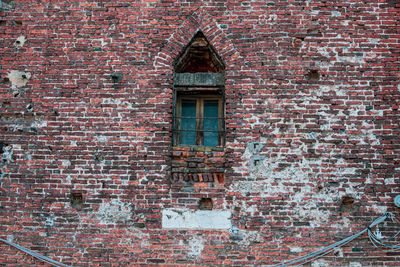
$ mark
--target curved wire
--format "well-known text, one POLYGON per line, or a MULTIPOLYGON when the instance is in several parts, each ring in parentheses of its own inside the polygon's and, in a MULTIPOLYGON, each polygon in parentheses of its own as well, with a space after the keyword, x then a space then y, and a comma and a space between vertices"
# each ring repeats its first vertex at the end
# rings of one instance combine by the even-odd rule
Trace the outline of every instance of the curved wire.
MULTIPOLYGON (((368 236, 371 242, 375 247, 381 251, 386 252, 395 251, 400 250, 400 243, 395 245, 390 245, 385 243, 380 239, 373 233, 372 228, 376 226, 384 221, 388 218, 392 218, 393 223, 395 218, 397 220, 391 212, 387 212, 382 216, 373 221, 368 227, 361 231, 355 234, 333 244, 321 249, 311 253, 293 259, 288 261, 273 265, 270 265, 270 267, 277 267, 298 266, 302 265, 317 259, 326 255, 330 253, 335 249, 345 245, 366 232, 368 233, 368 236)), ((394 239, 398 235, 400 234, 400 231, 393 236, 387 239, 388 240, 394 239)))

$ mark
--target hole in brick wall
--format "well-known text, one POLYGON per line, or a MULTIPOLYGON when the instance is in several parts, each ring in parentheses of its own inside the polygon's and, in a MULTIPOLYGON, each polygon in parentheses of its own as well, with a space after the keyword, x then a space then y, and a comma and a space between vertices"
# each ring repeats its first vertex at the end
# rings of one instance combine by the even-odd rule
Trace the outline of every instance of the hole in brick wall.
POLYGON ((8 146, 4 143, 5 142, 0 141, 0 153, 4 153, 5 152, 4 147, 8 146))
POLYGON ((5 77, 4 79, 3 77, 3 82, 6 83, 8 83, 10 81, 9 78, 5 77))
POLYGON ((254 146, 254 150, 257 150, 260 144, 258 143, 254 143, 253 146, 254 146))
POLYGON ((294 39, 293 44, 294 47, 300 47, 302 43, 302 42, 304 39, 304 37, 298 37, 294 39))
POLYGON ((6 22, 8 22, 4 20, 0 20, 0 25, 3 26, 1 25, 6 25, 6 22))
POLYGON ((19 91, 14 91, 13 94, 14 97, 18 97, 20 93, 19 91))
POLYGON ((387 0, 386 4, 387 2, 387 6, 388 5, 392 7, 396 7, 398 6, 395 6, 399 4, 398 0, 387 0))
POLYGON ((27 111, 32 112, 33 110, 33 108, 31 104, 28 104, 26 107, 27 111))
POLYGON ((116 83, 121 81, 122 79, 122 74, 118 73, 113 73, 112 75, 111 73, 111 78, 113 83, 116 83))
POLYGON ((71 204, 72 208, 76 209, 77 210, 81 210, 82 208, 83 202, 83 198, 82 193, 72 193, 71 196, 71 204))
POLYGON ((306 74, 306 78, 309 80, 315 80, 313 81, 319 80, 320 76, 319 71, 317 70, 311 70, 306 74))
POLYGON ((201 200, 200 198, 199 205, 199 209, 202 210, 212 210, 213 206, 213 203, 211 198, 202 198, 201 200))
POLYGON ((260 162, 261 161, 257 159, 255 160, 254 161, 254 166, 258 166, 260 162))
POLYGON ((343 196, 341 202, 341 210, 347 212, 348 212, 352 210, 353 210, 354 198, 350 196, 343 196))
POLYGON ((21 26, 22 25, 22 21, 16 20, 14 21, 13 21, 15 25, 21 26))

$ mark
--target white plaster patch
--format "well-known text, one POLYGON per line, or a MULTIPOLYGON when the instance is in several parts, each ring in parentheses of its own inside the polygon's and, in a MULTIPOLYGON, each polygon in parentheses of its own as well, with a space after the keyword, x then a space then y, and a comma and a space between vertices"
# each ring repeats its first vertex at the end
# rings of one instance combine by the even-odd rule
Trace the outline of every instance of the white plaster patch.
POLYGON ((96 136, 96 139, 100 142, 104 142, 104 143, 108 141, 109 140, 109 136, 96 136))
POLYGON ((311 266, 314 267, 328 267, 329 265, 329 263, 325 260, 321 259, 317 259, 319 260, 316 260, 312 262, 311 261, 311 266))
POLYGON ((368 210, 379 214, 384 214, 387 210, 387 206, 379 206, 375 204, 374 204, 369 207, 367 207, 368 210))
POLYGON ((8 146, 3 147, 3 151, 2 158, 3 162, 8 163, 14 162, 13 161, 13 147, 12 145, 8 145, 8 146))
POLYGON ((231 211, 202 210, 193 211, 195 210, 170 209, 166 209, 162 211, 162 228, 167 229, 204 229, 227 230, 231 228, 231 211))
MULTIPOLYGON (((300 219, 309 221, 311 226, 316 226, 328 223, 330 222, 331 211, 321 208, 321 203, 337 203, 343 195, 350 195, 357 199, 360 197, 357 189, 357 185, 352 184, 345 187, 345 191, 338 191, 321 183, 322 190, 316 191, 315 177, 316 167, 323 165, 322 159, 308 159, 304 158, 284 168, 280 168, 280 163, 287 161, 286 153, 279 153, 273 156, 267 151, 265 151, 265 157, 262 157, 261 162, 255 166, 249 163, 254 155, 248 145, 242 157, 246 165, 236 167, 235 171, 247 176, 248 171, 252 179, 238 182, 231 184, 230 189, 235 192, 239 192, 243 195, 258 193, 258 197, 267 197, 276 196, 290 192, 286 201, 291 202, 292 212, 292 216, 300 219), (293 184, 303 184, 299 191, 293 192, 293 184), (313 201, 309 201, 311 196, 313 201)), ((339 177, 355 175, 357 168, 353 167, 341 167, 336 169, 335 176, 339 177)), ((299 143, 290 147, 290 154, 301 155, 306 152, 307 145, 299 143)), ((322 144, 318 141, 319 135, 308 136, 316 140, 314 147, 322 151, 326 151, 325 144, 322 144)), ((275 138, 273 142, 278 145, 286 142, 285 136, 281 138, 275 138)), ((252 214, 256 212, 249 206, 244 206, 243 210, 252 214)), ((338 159, 337 166, 346 166, 344 159, 338 159)), ((259 144, 262 148, 266 143, 270 141, 262 139, 259 144)), ((349 225, 349 220, 343 220, 341 223, 345 226, 349 225)), ((324 139, 329 139, 331 134, 327 133, 324 139)), ((291 128, 286 130, 290 132, 291 128)))
POLYGON ((31 76, 31 73, 29 72, 24 72, 16 70, 13 70, 8 73, 7 77, 10 81, 13 89, 16 88, 25 86, 29 80, 31 76))
POLYGON ((50 217, 49 217, 47 218, 46 219, 45 224, 46 226, 50 226, 50 227, 54 226, 54 219, 50 217))
POLYGON ((126 222, 130 220, 131 216, 131 208, 129 203, 124 203, 117 199, 113 199, 109 202, 103 202, 100 206, 97 212, 97 218, 101 220, 101 222, 105 224, 109 223, 126 222))
POLYGON ((12 242, 14 241, 14 235, 7 235, 7 241, 12 242))
POLYGON ((26 40, 25 36, 19 36, 14 43, 15 47, 18 48, 22 48, 24 45, 26 41, 26 40))
POLYGON ((290 252, 296 252, 296 253, 304 251, 303 250, 303 248, 301 247, 290 247, 290 252))
POLYGON ((203 240, 202 238, 198 236, 194 236, 193 238, 189 240, 188 248, 189 247, 188 255, 192 257, 196 257, 200 256, 202 251, 204 248, 203 240))
POLYGON ((240 245, 246 247, 248 247, 255 243, 259 243, 263 241, 263 239, 260 233, 260 231, 241 231, 241 233, 243 237, 244 238, 237 243, 240 245))
POLYGON ((343 251, 339 246, 337 249, 336 247, 333 251, 333 254, 337 257, 341 258, 345 257, 343 255, 343 251))
POLYGON ((349 265, 351 267, 362 267, 363 265, 359 262, 350 262, 349 265))
POLYGON ((71 166, 71 162, 68 160, 61 160, 61 164, 63 167, 67 167, 71 166))

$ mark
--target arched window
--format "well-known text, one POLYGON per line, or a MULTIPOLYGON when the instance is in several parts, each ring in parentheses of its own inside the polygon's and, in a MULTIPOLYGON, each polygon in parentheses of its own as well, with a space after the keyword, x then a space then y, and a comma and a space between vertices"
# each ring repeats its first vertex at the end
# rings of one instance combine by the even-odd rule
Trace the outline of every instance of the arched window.
POLYGON ((173 141, 175 146, 202 146, 211 147, 224 146, 225 142, 225 126, 224 115, 225 111, 224 96, 225 78, 224 71, 225 67, 221 59, 207 40, 203 33, 198 31, 183 52, 174 63, 174 101, 173 110, 174 114, 173 119, 173 141))

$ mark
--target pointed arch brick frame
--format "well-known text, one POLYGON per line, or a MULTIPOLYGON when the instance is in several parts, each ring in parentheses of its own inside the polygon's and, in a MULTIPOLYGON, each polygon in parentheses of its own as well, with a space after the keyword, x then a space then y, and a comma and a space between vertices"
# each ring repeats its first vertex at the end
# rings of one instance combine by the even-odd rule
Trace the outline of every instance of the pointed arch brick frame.
POLYGON ((217 53, 222 59, 226 66, 227 82, 229 79, 229 70, 240 70, 243 65, 243 59, 231 41, 220 27, 219 27, 217 22, 204 9, 199 8, 182 23, 182 26, 175 30, 175 32, 171 35, 166 44, 154 58, 154 66, 156 71, 161 71, 172 72, 174 68, 172 64, 185 48, 187 45, 198 31, 202 31, 211 45, 213 46, 217 53))
MULTIPOLYGON (((153 61, 153 65, 156 76, 163 77, 160 85, 171 89, 172 93, 173 83, 174 62, 181 54, 198 31, 202 31, 208 41, 213 47, 218 55, 223 61, 225 65, 225 89, 226 109, 226 117, 235 104, 228 100, 236 97, 236 80, 240 75, 240 71, 245 68, 245 61, 226 34, 219 26, 212 16, 200 7, 184 20, 182 24, 168 39, 166 43, 157 54, 153 61)), ((229 138, 233 139, 235 128, 235 124, 226 120, 226 131, 225 154, 227 165, 225 169, 225 178, 224 184, 227 188, 231 182, 230 175, 233 171, 229 163, 234 161, 229 154, 231 153, 229 138)), ((172 106, 172 94, 169 100, 172 106)))

